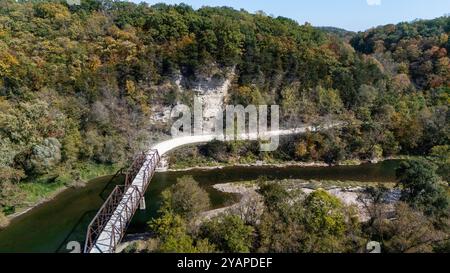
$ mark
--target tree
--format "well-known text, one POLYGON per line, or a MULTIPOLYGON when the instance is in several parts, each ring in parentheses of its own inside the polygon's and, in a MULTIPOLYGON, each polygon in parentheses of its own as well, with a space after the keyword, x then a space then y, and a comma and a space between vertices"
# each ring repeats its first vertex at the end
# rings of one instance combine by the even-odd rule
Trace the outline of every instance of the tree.
POLYGON ((195 217, 201 212, 207 210, 210 206, 210 202, 208 193, 198 185, 198 183, 192 178, 194 177, 186 176, 179 179, 177 183, 162 193, 163 199, 162 211, 167 210, 172 211, 177 214, 186 219, 190 220, 195 217))
POLYGON ((372 156, 371 158, 375 160, 378 160, 382 158, 383 154, 383 150, 381 146, 382 145, 374 145, 372 149, 372 156))
POLYGON ((161 217, 150 222, 150 226, 157 236, 159 242, 156 250, 160 252, 169 253, 206 253, 215 251, 215 246, 209 243, 208 240, 199 240, 195 241, 193 237, 188 234, 185 220, 178 215, 174 214, 170 211, 165 211, 161 217))
POLYGON ((382 231, 383 229, 386 238, 383 242, 383 250, 387 252, 401 253, 422 252, 430 253, 437 244, 450 239, 448 233, 443 232, 435 228, 432 221, 421 212, 413 209, 404 203, 398 203, 395 208, 395 215, 392 220, 383 222, 382 231))
POLYGON ((228 145, 223 142, 216 140, 215 140, 208 143, 204 146, 204 153, 208 156, 218 161, 219 162, 226 162, 228 161, 227 150, 227 146, 228 145))
POLYGON ((285 204, 287 200, 291 199, 291 194, 284 189, 279 183, 271 182, 267 183, 260 183, 260 187, 258 191, 264 198, 264 202, 266 206, 270 210, 279 208, 284 204, 285 204))
POLYGON ((330 195, 324 190, 318 190, 308 195, 303 204, 306 210, 306 223, 309 229, 314 232, 321 232, 334 234, 339 235, 343 233, 345 225, 345 219, 344 215, 341 210, 343 205, 339 199, 330 195))
POLYGON ((439 216, 448 214, 450 204, 448 196, 445 190, 441 184, 441 179, 436 173, 436 166, 428 161, 422 160, 411 160, 402 162, 401 166, 397 169, 396 173, 399 183, 402 187, 402 194, 401 199, 406 202, 414 208, 421 209, 428 215, 433 214, 439 216))
POLYGON ((200 237, 206 239, 216 245, 221 250, 227 253, 249 253, 252 248, 254 240, 254 227, 245 224, 242 219, 237 216, 231 215, 225 215, 227 216, 218 217, 205 223, 201 226, 200 237))
MULTIPOLYGON (((355 212, 352 208, 344 206, 337 198, 332 196, 323 190, 319 190, 312 193, 305 198, 301 198, 296 194, 289 194, 283 189, 278 186, 271 188, 277 190, 271 194, 266 186, 264 197, 277 196, 277 198, 268 200, 277 200, 278 205, 269 207, 265 211, 258 226, 258 232, 260 240, 260 245, 258 250, 262 252, 288 252, 292 253, 333 252, 343 252, 358 251, 361 247, 362 243, 358 219, 355 212)), ((265 198, 266 204, 271 203, 265 198)))
POLYGON ((72 163, 77 162, 78 158, 82 144, 81 136, 79 131, 77 127, 71 126, 72 128, 66 130, 66 134, 63 140, 62 145, 62 156, 64 160, 64 161, 72 163))
POLYGON ((377 241, 383 241, 383 226, 385 222, 388 217, 389 210, 389 204, 387 200, 388 195, 390 190, 383 185, 379 185, 375 187, 369 187, 365 188, 363 192, 358 197, 358 201, 362 203, 367 214, 369 218, 366 222, 362 224, 363 232, 368 235, 369 239, 377 241))
POLYGON ((322 87, 318 86, 314 91, 313 99, 314 98, 316 98, 316 102, 318 107, 319 112, 321 115, 334 114, 338 114, 342 112, 343 104, 339 95, 338 91, 333 89, 326 89, 322 87))
POLYGON ((450 145, 444 145, 440 146, 434 146, 431 151, 431 156, 439 167, 438 171, 441 175, 443 179, 450 183, 450 145))
POLYGON ((295 202, 290 206, 283 206, 276 210, 272 210, 266 209, 261 217, 259 225, 257 227, 259 241, 258 252, 267 253, 296 253, 301 252, 303 245, 303 239, 306 232, 305 227, 302 223, 303 208, 299 202, 295 202))
POLYGON ((340 252, 355 251, 355 247, 359 242, 359 238, 358 229, 359 231, 358 219, 355 211, 345 207, 339 199, 329 194, 323 190, 318 190, 308 195, 303 204, 305 211, 303 222, 304 222, 306 233, 302 247, 302 251, 307 253, 312 252, 340 252))
POLYGON ((17 75, 14 75, 13 71, 13 67, 19 64, 19 63, 15 56, 9 53, 8 51, 7 45, 6 45, 2 42, 0 42, 0 47, 1 51, 0 56, 0 77, 3 79, 0 79, 0 85, 1 87, 4 83, 3 77, 4 78, 13 78, 17 75))
POLYGON ((431 152, 431 156, 436 158, 437 159, 439 163, 446 164, 450 164, 450 145, 443 145, 441 146, 436 146, 432 148, 431 152))
POLYGON ((259 192, 264 198, 265 209, 257 229, 259 240, 258 252, 269 253, 293 253, 300 252, 302 245, 302 239, 306 231, 302 221, 304 213, 304 209, 302 205, 302 200, 299 196, 303 197, 301 192, 297 192, 297 199, 295 192, 288 192, 280 183, 274 182, 261 183, 259 192))
POLYGON ((26 197, 25 192, 21 191, 18 185, 8 180, 4 180, 0 182, 0 211, 8 215, 13 213, 16 211, 16 207, 19 207, 24 201, 26 197))
POLYGON ((251 105, 262 105, 264 104, 264 100, 260 92, 257 87, 253 86, 241 86, 234 92, 233 93, 233 97, 232 99, 235 105, 239 105, 239 104, 244 106, 251 105))

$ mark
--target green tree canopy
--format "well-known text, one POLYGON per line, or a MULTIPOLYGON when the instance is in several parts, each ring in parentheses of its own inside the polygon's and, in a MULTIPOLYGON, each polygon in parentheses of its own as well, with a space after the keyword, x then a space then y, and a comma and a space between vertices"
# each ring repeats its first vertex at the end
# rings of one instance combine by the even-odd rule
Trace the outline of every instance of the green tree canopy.
POLYGON ((202 225, 200 233, 201 237, 206 239, 216 245, 223 251, 229 253, 249 253, 253 246, 254 238, 254 227, 245 224, 242 219, 237 216, 231 215, 227 215, 225 216, 216 218, 202 225))
POLYGON ((402 188, 402 200, 406 202, 415 208, 423 209, 428 214, 435 214, 440 215, 449 213, 449 208, 450 204, 448 195, 445 189, 441 183, 442 182, 440 178, 436 173, 436 167, 433 163, 423 160, 411 160, 407 161, 404 161, 397 170, 397 178, 402 188))
POLYGON ((201 212, 207 210, 210 206, 210 202, 208 193, 198 185, 198 183, 192 178, 194 177, 186 176, 179 179, 177 183, 169 188, 162 193, 163 197, 163 202, 162 209, 163 211, 167 210, 172 211, 176 214, 179 215, 185 219, 191 219, 196 216, 201 212))

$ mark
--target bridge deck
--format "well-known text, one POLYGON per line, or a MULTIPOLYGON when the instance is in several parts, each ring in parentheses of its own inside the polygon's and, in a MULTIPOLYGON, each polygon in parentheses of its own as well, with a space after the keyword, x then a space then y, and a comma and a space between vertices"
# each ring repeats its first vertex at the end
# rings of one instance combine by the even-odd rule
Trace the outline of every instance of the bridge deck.
POLYGON ((111 246, 111 242, 115 242, 116 245, 120 242, 121 238, 122 231, 117 229, 116 223, 125 223, 130 221, 132 216, 130 212, 133 210, 132 205, 138 205, 140 201, 133 202, 130 204, 129 200, 140 200, 140 193, 144 189, 143 180, 143 174, 144 170, 142 170, 136 177, 135 181, 132 184, 132 186, 136 186, 138 190, 133 187, 129 187, 123 197, 118 206, 116 210, 113 214, 98 238, 95 245, 90 252, 93 253, 107 253, 112 251, 111 246))
POLYGON ((114 252, 115 248, 122 238, 127 227, 140 203, 141 199, 154 173, 159 160, 159 155, 157 150, 151 150, 146 156, 145 161, 130 185, 125 185, 119 201, 112 214, 113 215, 105 215, 110 217, 108 221, 96 239, 91 249, 85 249, 90 253, 107 253, 114 252))

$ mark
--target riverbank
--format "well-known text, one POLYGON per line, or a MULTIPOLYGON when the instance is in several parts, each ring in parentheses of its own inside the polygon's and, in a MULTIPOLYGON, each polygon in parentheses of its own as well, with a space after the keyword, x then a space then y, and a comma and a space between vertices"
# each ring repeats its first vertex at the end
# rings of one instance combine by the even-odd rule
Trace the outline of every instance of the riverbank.
POLYGON ((35 208, 44 204, 52 200, 69 188, 74 188, 83 187, 91 181, 98 178, 116 173, 119 168, 117 165, 108 165, 92 163, 84 163, 77 167, 76 179, 68 172, 64 172, 55 178, 51 178, 51 175, 42 176, 32 180, 30 179, 19 185, 18 192, 14 193, 23 198, 22 204, 16 205, 13 213, 6 215, 7 223, 1 226, 0 228, 6 228, 12 220, 29 212, 35 208))
MULTIPOLYGON (((228 167, 271 167, 275 168, 294 167, 326 167, 335 166, 337 165, 332 165, 321 162, 309 162, 311 163, 303 162, 296 162, 274 163, 267 163, 261 162, 249 163, 221 164, 217 162, 217 164, 212 166, 190 167, 171 167, 164 169, 157 170, 160 172, 182 172, 194 170, 213 170, 222 169, 228 167)), ((361 163, 353 165, 359 165, 363 163, 361 163)))
POLYGON ((223 193, 236 194, 240 197, 238 202, 229 206, 208 211, 201 213, 200 217, 201 221, 203 221, 211 219, 225 213, 229 213, 239 215, 244 218, 248 218, 257 219, 262 213, 264 208, 262 196, 256 191, 260 188, 256 183, 240 182, 235 182, 233 183, 229 183, 217 184, 213 186, 214 189, 223 193))
POLYGON ((196 166, 180 166, 176 164, 163 168, 156 170, 159 172, 183 172, 195 170, 214 170, 221 169, 229 167, 262 167, 277 168, 300 167, 315 167, 320 168, 325 167, 348 166, 358 166, 364 164, 375 164, 390 160, 403 160, 412 159, 418 157, 406 156, 397 156, 393 157, 387 157, 375 160, 365 160, 355 159, 342 161, 334 164, 330 164, 323 162, 318 161, 316 162, 285 161, 270 162, 256 161, 253 163, 223 163, 212 161, 209 162, 203 166, 200 167, 196 166))

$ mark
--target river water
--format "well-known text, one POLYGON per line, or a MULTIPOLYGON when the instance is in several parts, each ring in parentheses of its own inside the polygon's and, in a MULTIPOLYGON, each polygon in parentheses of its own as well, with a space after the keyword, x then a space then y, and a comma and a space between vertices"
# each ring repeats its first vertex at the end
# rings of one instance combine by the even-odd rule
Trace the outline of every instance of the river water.
MULTIPOLYGON (((69 252, 66 247, 68 242, 73 241, 79 242, 82 248, 87 226, 116 184, 123 183, 123 177, 117 177, 112 180, 110 176, 95 179, 89 182, 86 187, 69 189, 60 194, 56 198, 33 209, 29 212, 14 219, 6 229, 0 231, 0 252, 69 252)), ((216 191, 211 187, 215 184, 221 183, 254 180, 260 177, 266 177, 270 179, 304 179, 373 182, 395 182, 395 169, 398 165, 399 161, 385 161, 377 164, 365 164, 358 166, 312 167, 232 167, 210 170, 194 170, 179 172, 156 173, 146 193, 147 211, 137 211, 129 228, 128 233, 142 232, 146 230, 148 221, 157 214, 160 202, 160 193, 168 187, 176 183, 178 178, 188 175, 192 176, 207 190, 210 195, 213 207, 217 208, 236 202, 237 196, 216 191)))

